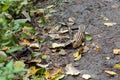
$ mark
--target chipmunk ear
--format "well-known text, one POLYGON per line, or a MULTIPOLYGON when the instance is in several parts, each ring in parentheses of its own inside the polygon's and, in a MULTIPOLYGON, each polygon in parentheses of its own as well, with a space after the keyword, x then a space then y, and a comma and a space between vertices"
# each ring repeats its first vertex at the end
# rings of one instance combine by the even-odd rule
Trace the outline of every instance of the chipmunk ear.
POLYGON ((80 32, 85 32, 86 27, 84 27, 86 26, 82 24, 78 26, 80 32))

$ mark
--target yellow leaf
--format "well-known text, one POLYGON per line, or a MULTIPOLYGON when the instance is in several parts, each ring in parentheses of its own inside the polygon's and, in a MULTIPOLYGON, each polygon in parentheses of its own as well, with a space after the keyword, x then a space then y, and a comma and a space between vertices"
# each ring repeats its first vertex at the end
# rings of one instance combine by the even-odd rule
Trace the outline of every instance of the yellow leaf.
POLYGON ((32 66, 32 68, 31 66, 27 72, 27 76, 30 76, 36 74, 36 72, 40 70, 40 68, 38 69, 37 70, 35 66, 32 66))
POLYGON ((112 22, 107 22, 103 24, 108 27, 116 25, 118 23, 112 22))
POLYGON ((29 46, 30 44, 30 43, 27 39, 23 39, 21 43, 21 45, 25 46, 29 46))
POLYGON ((113 49, 113 53, 116 54, 120 54, 120 49, 113 49))
POLYGON ((113 71, 106 70, 105 73, 109 74, 110 75, 116 75, 117 73, 113 71))
POLYGON ((81 58, 81 54, 78 52, 80 51, 77 52, 73 54, 74 58, 74 60, 79 60, 81 58))
POLYGON ((80 59, 82 55, 83 51, 83 48, 79 48, 78 51, 73 54, 74 59, 75 61, 80 59))
POLYGON ((15 61, 14 66, 16 68, 21 68, 25 67, 25 65, 23 61, 15 61))
POLYGON ((61 75, 63 71, 62 68, 57 68, 59 69, 50 70, 46 71, 45 75, 46 79, 50 80, 54 80, 55 77, 56 79, 56 75, 57 77, 60 73, 61 75))
POLYGON ((11 48, 9 47, 6 46, 2 47, 2 50, 7 50, 11 48))
POLYGON ((116 69, 120 69, 120 64, 115 64, 114 67, 116 69))

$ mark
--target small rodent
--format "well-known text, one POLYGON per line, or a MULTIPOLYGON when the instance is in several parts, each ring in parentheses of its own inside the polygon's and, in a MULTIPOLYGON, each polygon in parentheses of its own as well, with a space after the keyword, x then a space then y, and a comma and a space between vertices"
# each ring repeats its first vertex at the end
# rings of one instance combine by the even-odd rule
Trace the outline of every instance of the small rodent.
POLYGON ((77 33, 74 34, 73 39, 74 40, 73 44, 73 48, 77 48, 77 47, 81 46, 85 39, 85 26, 80 26, 77 28, 79 28, 77 33))

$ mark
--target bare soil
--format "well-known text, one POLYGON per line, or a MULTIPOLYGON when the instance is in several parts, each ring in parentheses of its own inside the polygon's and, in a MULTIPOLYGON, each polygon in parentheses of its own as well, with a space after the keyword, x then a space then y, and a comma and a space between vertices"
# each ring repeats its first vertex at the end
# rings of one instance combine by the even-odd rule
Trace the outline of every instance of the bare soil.
POLYGON ((86 44, 89 48, 89 51, 83 54, 82 58, 78 61, 74 61, 73 57, 73 53, 78 49, 64 49, 68 52, 67 53, 65 56, 61 56, 56 53, 51 53, 50 58, 54 65, 58 67, 62 67, 64 68, 66 64, 72 63, 77 69, 81 71, 81 74, 77 76, 73 77, 71 76, 67 76, 62 80, 85 80, 81 78, 82 74, 88 74, 92 75, 92 78, 89 80, 120 80, 120 70, 114 69, 113 66, 117 63, 119 63, 120 65, 120 55, 114 55, 112 51, 114 50, 112 49, 116 49, 120 48, 120 1, 118 0, 76 0, 71 3, 65 3, 65 4, 64 8, 59 8, 59 11, 64 13, 63 14, 61 17, 58 12, 59 19, 57 20, 67 22, 67 21, 69 17, 73 17, 77 20, 75 20, 75 25, 74 25, 70 27, 75 27, 81 24, 84 24, 86 27, 86 32, 90 33, 91 34, 93 38, 90 42, 86 42, 86 44), (107 74, 103 71, 108 70, 114 71, 119 74, 112 76, 111 76, 107 74), (103 24, 105 22, 115 22, 118 24, 113 26, 108 27, 103 24), (99 51, 95 51, 93 46, 95 45, 97 45, 101 48, 100 49, 99 51), (109 20, 107 21, 103 19, 104 16, 108 18, 109 20), (110 57, 110 60, 106 60, 106 57, 110 57))

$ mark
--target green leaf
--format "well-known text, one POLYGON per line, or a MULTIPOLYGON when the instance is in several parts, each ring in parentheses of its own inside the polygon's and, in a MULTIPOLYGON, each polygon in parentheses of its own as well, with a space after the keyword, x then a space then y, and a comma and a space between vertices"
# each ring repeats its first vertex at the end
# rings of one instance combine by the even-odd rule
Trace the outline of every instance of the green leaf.
POLYGON ((60 74, 62 75, 59 74, 55 76, 54 80, 62 80, 60 79, 64 78, 65 75, 60 74))
POLYGON ((22 49, 24 47, 22 46, 15 46, 17 47, 12 47, 12 48, 6 51, 6 53, 13 53, 22 49))
POLYGON ((46 55, 42 55, 42 59, 47 59, 49 57, 46 55))
POLYGON ((9 5, 5 5, 4 7, 3 5, 2 12, 6 11, 9 7, 9 5))
POLYGON ((5 71, 7 71, 7 73, 12 73, 13 71, 13 60, 11 60, 6 66, 5 68, 4 66, 5 71))
POLYGON ((6 42, 1 43, 1 46, 5 46, 10 44, 11 42, 11 40, 9 40, 6 42))
POLYGON ((0 52, 0 62, 2 62, 6 60, 7 58, 7 56, 5 52, 1 51, 0 52))
POLYGON ((23 32, 22 31, 21 35, 23 38, 30 39, 30 36, 23 32))
POLYGON ((0 80, 6 80, 6 76, 0 76, 0 80))
POLYGON ((87 33, 86 36, 86 40, 88 41, 92 40, 92 36, 91 35, 87 33))

